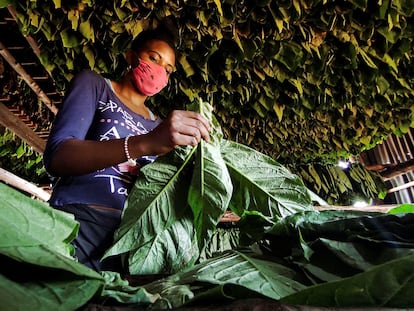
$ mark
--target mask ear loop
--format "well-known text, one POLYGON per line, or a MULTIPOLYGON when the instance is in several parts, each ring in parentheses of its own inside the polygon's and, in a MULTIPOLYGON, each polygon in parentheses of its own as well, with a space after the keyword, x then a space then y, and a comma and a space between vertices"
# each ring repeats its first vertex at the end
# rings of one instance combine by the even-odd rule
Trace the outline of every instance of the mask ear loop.
MULTIPOLYGON (((128 64, 124 72, 124 75, 129 73, 129 71, 130 73, 132 69, 132 65, 130 64, 128 64)), ((138 55, 135 54, 137 53, 133 51, 133 55, 136 56, 138 55)), ((138 56, 137 58, 138 58, 138 62, 140 60, 138 56)))

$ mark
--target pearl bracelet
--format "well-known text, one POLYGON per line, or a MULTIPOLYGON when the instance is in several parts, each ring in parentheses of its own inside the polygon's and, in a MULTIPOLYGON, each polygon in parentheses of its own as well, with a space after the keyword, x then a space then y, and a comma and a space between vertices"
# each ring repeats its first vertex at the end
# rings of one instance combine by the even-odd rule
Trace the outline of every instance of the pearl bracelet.
POLYGON ((127 160, 128 164, 133 165, 131 166, 136 166, 136 164, 137 164, 135 159, 131 158, 129 151, 128 145, 128 141, 131 136, 134 136, 130 134, 125 138, 124 143, 124 150, 127 160))

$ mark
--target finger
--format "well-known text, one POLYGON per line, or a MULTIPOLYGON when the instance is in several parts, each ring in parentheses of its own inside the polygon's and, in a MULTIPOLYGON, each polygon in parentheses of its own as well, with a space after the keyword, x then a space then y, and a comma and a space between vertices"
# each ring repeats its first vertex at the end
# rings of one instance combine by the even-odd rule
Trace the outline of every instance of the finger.
MULTIPOLYGON (((174 110, 169 117, 171 127, 171 131, 179 133, 179 135, 185 135, 197 138, 197 144, 200 140, 202 138, 208 142, 210 141, 209 130, 210 132, 210 126, 206 118, 204 118, 201 114, 194 112, 190 111, 174 110)), ((188 144, 188 139, 186 139, 186 143, 188 144)))
POLYGON ((180 133, 175 141, 176 145, 175 147, 182 146, 197 146, 200 141, 201 140, 196 138, 198 137, 194 136, 180 133))
POLYGON ((207 119, 200 114, 195 112, 190 111, 186 111, 190 114, 190 117, 196 120, 200 123, 200 127, 204 127, 207 131, 210 131, 211 129, 210 125, 207 119))
MULTIPOLYGON (((188 143, 188 139, 196 141, 195 142, 195 144, 197 144, 202 140, 200 139, 205 139, 208 143, 210 139, 210 138, 208 133, 205 128, 201 127, 197 127, 197 123, 195 123, 192 119, 185 124, 182 124, 180 127, 179 134, 183 136, 183 140, 184 138, 188 143)), ((194 145, 194 142, 189 144, 194 145)))
MULTIPOLYGON (((192 135, 197 137, 198 141, 202 138, 208 142, 210 141, 209 130, 210 132, 210 126, 207 120, 199 114, 197 113, 192 112, 190 116, 186 125, 193 127, 193 131, 192 135)), ((190 130, 192 129, 187 129, 190 130)))

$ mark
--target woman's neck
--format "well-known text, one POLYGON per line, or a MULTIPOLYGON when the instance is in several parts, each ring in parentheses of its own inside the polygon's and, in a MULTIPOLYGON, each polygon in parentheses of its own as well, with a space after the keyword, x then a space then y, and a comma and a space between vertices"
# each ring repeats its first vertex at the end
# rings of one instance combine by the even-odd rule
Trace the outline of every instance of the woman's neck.
POLYGON ((129 108, 136 113, 148 118, 150 117, 148 109, 145 104, 145 101, 147 97, 143 95, 138 93, 135 89, 132 83, 133 81, 126 76, 122 80, 118 81, 111 81, 114 91, 118 98, 129 108))

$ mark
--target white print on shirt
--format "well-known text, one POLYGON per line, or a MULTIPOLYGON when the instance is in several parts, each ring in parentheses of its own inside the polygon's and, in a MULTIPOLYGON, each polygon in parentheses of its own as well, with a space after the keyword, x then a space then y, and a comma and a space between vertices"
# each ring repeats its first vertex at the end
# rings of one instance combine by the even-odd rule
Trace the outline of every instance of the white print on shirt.
MULTIPOLYGON (((112 166, 111 169, 115 171, 117 175, 105 174, 97 174, 93 176, 96 178, 106 178, 108 182, 110 189, 111 193, 115 193, 126 196, 128 195, 128 190, 123 187, 117 187, 114 181, 119 180, 127 184, 131 184, 131 180, 129 176, 124 173, 128 172, 132 173, 133 169, 128 163, 122 163, 117 166, 112 166), (128 164, 127 168, 123 167, 128 164)), ((115 127, 110 128, 107 132, 100 136, 100 141, 104 141, 108 140, 112 138, 120 138, 117 128, 115 127)), ((104 172, 105 169, 101 170, 96 171, 98 172, 104 172)))
POLYGON ((120 138, 120 136, 116 127, 115 126, 111 128, 108 131, 102 135, 100 135, 100 141, 106 141, 111 139, 112 138, 120 138))
POLYGON ((120 113, 125 123, 125 126, 129 127, 135 132, 138 134, 144 134, 148 133, 148 130, 139 121, 135 122, 132 115, 125 110, 115 102, 111 100, 110 99, 108 103, 102 102, 104 101, 99 101, 100 104, 98 108, 101 112, 105 112, 105 111, 109 110, 113 113, 120 113))
POLYGON ((106 178, 108 182, 110 189, 111 193, 115 193, 126 196, 128 195, 128 191, 126 188, 122 187, 117 188, 114 182, 114 180, 119 180, 127 184, 131 184, 131 180, 132 179, 127 176, 125 176, 122 172, 117 170, 117 168, 113 166, 112 169, 117 172, 120 176, 116 176, 108 174, 98 174, 93 177, 98 178, 106 178))
POLYGON ((128 191, 126 188, 122 187, 116 188, 115 183, 114 185, 114 180, 119 180, 123 181, 127 183, 130 183, 130 181, 121 177, 117 176, 109 175, 96 175, 93 177, 102 178, 107 178, 107 179, 109 183, 111 193, 117 193, 117 194, 126 196, 128 195, 128 191))

